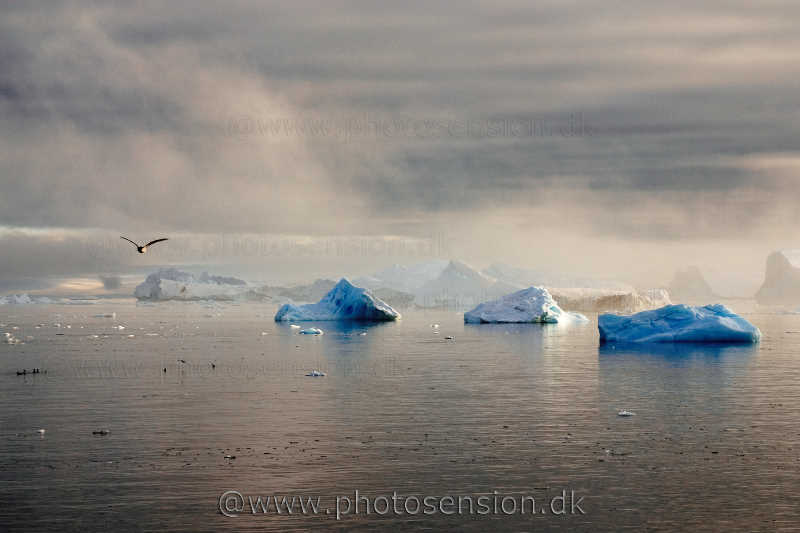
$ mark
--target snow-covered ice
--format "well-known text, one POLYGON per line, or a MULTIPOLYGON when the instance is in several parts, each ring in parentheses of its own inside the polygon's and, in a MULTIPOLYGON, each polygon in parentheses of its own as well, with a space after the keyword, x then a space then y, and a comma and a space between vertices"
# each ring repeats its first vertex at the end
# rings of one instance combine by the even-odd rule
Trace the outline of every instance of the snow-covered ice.
POLYGON ((22 294, 12 294, 4 296, 0 296, 0 305, 16 305, 39 304, 55 303, 52 299, 45 297, 32 297, 25 293, 22 294))
POLYGON ((275 317, 275 321, 317 321, 340 320, 382 321, 390 321, 400 318, 400 314, 387 304, 374 296, 366 289, 356 287, 343 277, 332 290, 318 303, 302 305, 286 304, 279 309, 275 317))
POLYGON ((210 275, 205 272, 199 276, 172 268, 159 270, 149 275, 146 280, 135 288, 134 295, 139 300, 232 300, 238 297, 242 297, 249 289, 245 281, 236 278, 210 275))
POLYGON ((464 323, 561 323, 573 321, 587 322, 586 317, 577 313, 564 312, 544 287, 530 287, 523 290, 506 295, 496 300, 480 304, 470 311, 464 314, 464 323))
POLYGON ((601 342, 618 343, 709 342, 758 342, 761 334, 758 328, 723 305, 717 304, 700 307, 692 307, 684 305, 673 305, 628 316, 605 314, 598 316, 598 324, 601 342))

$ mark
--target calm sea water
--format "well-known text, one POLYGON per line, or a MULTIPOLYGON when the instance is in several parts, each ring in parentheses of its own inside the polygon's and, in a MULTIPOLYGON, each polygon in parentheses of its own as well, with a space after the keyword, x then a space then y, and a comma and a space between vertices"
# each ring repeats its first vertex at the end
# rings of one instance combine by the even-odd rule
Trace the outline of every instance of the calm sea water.
POLYGON ((320 323, 324 336, 299 335, 296 329, 272 322, 274 307, 253 305, 162 304, 142 307, 129 300, 89 306, 0 306, 0 332, 9 332, 26 343, 0 346, 0 531, 161 531, 452 530, 465 531, 732 530, 795 531, 800 522, 800 315, 747 314, 765 335, 759 346, 668 346, 631 351, 599 348, 595 316, 586 326, 467 326, 457 313, 408 312, 399 323, 372 325, 320 323), (563 491, 574 492, 584 513, 553 514, 441 515, 399 513, 335 516, 335 497, 353 497, 354 490, 369 497, 474 497, 532 496, 542 508, 563 491), (219 511, 220 494, 230 489, 247 497, 320 496, 320 515, 252 513, 248 503, 242 515, 228 518, 219 511), (17 377, 16 371, 36 367, 48 373, 17 377), (324 378, 305 377, 314 368, 327 374, 324 378), (616 415, 622 408, 636 413, 628 419, 616 415))

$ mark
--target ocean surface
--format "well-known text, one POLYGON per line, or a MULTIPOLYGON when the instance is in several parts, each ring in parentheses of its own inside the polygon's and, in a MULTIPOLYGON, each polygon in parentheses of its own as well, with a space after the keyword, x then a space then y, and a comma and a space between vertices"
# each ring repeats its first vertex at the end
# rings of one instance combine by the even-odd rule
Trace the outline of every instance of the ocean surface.
POLYGON ((0 531, 437 531, 800 531, 800 315, 757 312, 744 315, 763 330, 761 345, 661 346, 634 351, 599 347, 595 315, 587 325, 464 325, 460 313, 408 311, 398 323, 372 325, 319 323, 323 336, 301 335, 291 326, 272 322, 275 306, 189 303, 136 304, 133 300, 111 300, 92 305, 9 305, 0 307, 0 334, 8 332, 19 344, 0 344, 0 531), (278 512, 250 504, 273 496, 321 498, 319 512, 278 512), (482 497, 495 502, 514 497, 515 513, 454 511, 447 498, 482 497), (336 514, 356 492, 373 500, 371 512, 336 514), (432 513, 415 512, 412 497, 447 504, 432 513), (535 499, 536 515, 519 513, 519 504, 526 495, 535 499), (399 512, 384 509, 395 492, 401 500, 399 512), (306 377, 312 369, 326 373, 325 377, 306 377), (37 367, 43 373, 18 375, 37 367), (619 417, 620 409, 636 415, 619 417))

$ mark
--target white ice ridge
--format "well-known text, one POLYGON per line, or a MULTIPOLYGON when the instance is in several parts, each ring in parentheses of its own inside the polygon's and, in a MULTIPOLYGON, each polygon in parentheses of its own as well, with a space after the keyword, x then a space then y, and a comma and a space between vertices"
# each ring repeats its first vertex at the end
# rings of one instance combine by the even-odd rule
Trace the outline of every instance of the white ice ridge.
POLYGON ((561 323, 573 321, 588 321, 583 315, 563 311, 545 288, 541 287, 532 287, 506 295, 498 299, 480 304, 472 310, 464 314, 464 323, 561 323))
POLYGON ((134 294, 137 299, 144 300, 203 300, 207 299, 220 300, 231 300, 241 295, 249 289, 245 281, 235 278, 209 275, 206 271, 199 276, 172 268, 159 270, 149 275, 146 280, 135 288, 134 294))
POLYGON ((655 310, 645 311, 629 316, 622 316, 610 314, 603 314, 598 317, 598 324, 601 342, 614 343, 654 343, 677 342, 739 342, 754 343, 759 341, 761 334, 758 328, 723 305, 718 304, 699 307, 692 307, 684 305, 670 305, 655 310))
POLYGON ((14 305, 37 304, 41 304, 54 303, 54 301, 46 297, 32 297, 24 293, 22 294, 12 294, 5 296, 0 296, 0 305, 14 305))
POLYGON ((390 306, 373 295, 366 289, 353 286, 347 279, 342 278, 332 290, 317 303, 303 305, 285 304, 278 311, 275 317, 275 321, 317 321, 340 320, 382 321, 390 321, 398 319, 401 315, 390 306))

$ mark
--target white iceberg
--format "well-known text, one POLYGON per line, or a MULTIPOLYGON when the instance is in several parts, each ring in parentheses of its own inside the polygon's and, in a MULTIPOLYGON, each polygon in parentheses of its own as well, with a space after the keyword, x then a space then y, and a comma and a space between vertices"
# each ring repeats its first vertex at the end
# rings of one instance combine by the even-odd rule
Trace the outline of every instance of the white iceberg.
POLYGON ((541 287, 530 287, 523 290, 506 295, 499 299, 480 304, 472 310, 464 314, 464 323, 562 323, 572 321, 588 321, 583 315, 563 311, 545 288, 541 287))
POLYGON ((678 342, 742 342, 753 343, 759 341, 761 334, 758 328, 723 305, 718 304, 699 307, 692 307, 684 305, 673 305, 628 316, 604 314, 597 317, 601 343, 655 343, 678 342))
POLYGON ((135 288, 134 295, 138 300, 232 300, 244 295, 249 289, 245 281, 235 278, 209 275, 206 271, 199 276, 172 268, 159 270, 149 275, 146 280, 135 288))
POLYGON ((390 321, 400 318, 400 314, 387 304, 374 296, 366 289, 356 287, 343 277, 332 290, 318 303, 302 305, 286 304, 279 309, 275 317, 275 321, 317 321, 340 320, 382 321, 390 321))
POLYGON ((56 303, 48 297, 32 297, 25 293, 21 294, 12 294, 5 296, 0 296, 0 305, 16 305, 39 304, 56 303))
POLYGON ((312 327, 313 328, 308 328, 299 330, 297 334, 308 335, 322 335, 325 333, 320 328, 316 328, 312 327))

